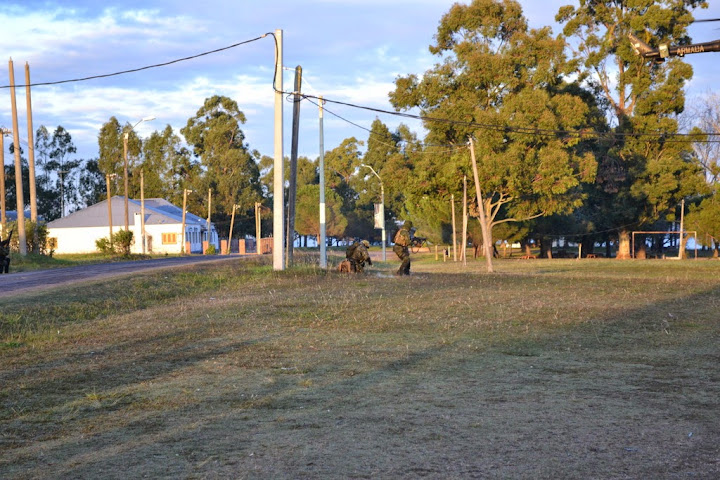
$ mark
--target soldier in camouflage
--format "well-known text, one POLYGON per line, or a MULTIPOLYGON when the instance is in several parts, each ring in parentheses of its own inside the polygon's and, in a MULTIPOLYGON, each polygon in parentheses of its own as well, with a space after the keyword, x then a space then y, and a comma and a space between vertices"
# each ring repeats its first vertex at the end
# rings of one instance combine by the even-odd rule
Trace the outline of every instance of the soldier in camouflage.
POLYGON ((366 239, 358 242, 354 242, 346 251, 346 257, 351 265, 351 272, 360 273, 364 272, 365 263, 372 265, 368 249, 370 244, 366 239))
POLYGON ((396 273, 398 275, 410 275, 410 255, 409 246, 411 242, 411 230, 413 226, 412 221, 406 221, 401 229, 396 234, 393 240, 394 243, 393 250, 401 261, 401 265, 396 273))
POLYGON ((13 231, 11 231, 10 234, 6 240, 0 240, 0 273, 9 273, 10 257, 10 241, 12 237, 13 231))

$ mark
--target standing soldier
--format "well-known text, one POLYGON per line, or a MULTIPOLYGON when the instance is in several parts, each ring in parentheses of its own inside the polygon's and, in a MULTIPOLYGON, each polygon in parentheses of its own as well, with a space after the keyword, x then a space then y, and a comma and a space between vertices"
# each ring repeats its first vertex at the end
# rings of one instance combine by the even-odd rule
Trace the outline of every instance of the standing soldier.
POLYGON ((370 265, 372 265, 368 249, 370 245, 366 239, 358 242, 354 242, 346 251, 346 257, 351 265, 351 272, 362 273, 366 262, 370 265))
POLYGON ((0 240, 0 273, 9 273, 10 259, 10 246, 9 246, 12 236, 14 230, 11 230, 10 234, 6 240, 0 240))
POLYGON ((408 220, 404 224, 402 228, 397 232, 393 240, 394 243, 393 250, 398 257, 402 262, 396 274, 399 275, 410 275, 410 257, 409 246, 411 242, 411 234, 410 232, 413 226, 412 222, 408 220))

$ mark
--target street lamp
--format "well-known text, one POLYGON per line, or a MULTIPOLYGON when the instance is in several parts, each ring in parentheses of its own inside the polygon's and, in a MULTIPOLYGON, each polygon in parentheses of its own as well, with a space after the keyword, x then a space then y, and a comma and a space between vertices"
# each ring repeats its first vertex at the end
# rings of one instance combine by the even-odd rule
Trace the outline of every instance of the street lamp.
POLYGON ((382 253, 382 260, 386 262, 386 233, 385 226, 384 203, 384 190, 383 183, 381 178, 375 170, 370 166, 366 164, 362 164, 359 166, 368 168, 380 181, 381 193, 381 207, 380 209, 381 222, 382 253))
POLYGON ((131 131, 141 123, 144 122, 154 120, 155 116, 153 116, 143 118, 133 125, 130 130, 125 132, 123 138, 124 175, 124 192, 125 200, 124 198, 125 219, 125 230, 129 231, 129 221, 128 198, 129 187, 128 174, 128 145, 129 131, 131 131))

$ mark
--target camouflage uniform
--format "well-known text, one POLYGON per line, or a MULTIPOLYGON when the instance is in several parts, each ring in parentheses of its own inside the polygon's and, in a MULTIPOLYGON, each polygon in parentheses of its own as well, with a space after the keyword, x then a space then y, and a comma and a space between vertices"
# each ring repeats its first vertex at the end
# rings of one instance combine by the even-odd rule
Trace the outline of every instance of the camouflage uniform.
POLYGON ((353 243, 346 251, 346 258, 351 263, 351 272, 362 273, 364 268, 366 261, 369 265, 373 265, 368 251, 369 243, 366 239, 361 241, 353 243))
POLYGON ((396 274, 399 275, 410 275, 410 257, 409 246, 411 242, 411 236, 410 231, 413 225, 411 221, 406 221, 401 229, 396 234, 393 240, 394 244, 393 249, 394 252, 402 262, 396 274))
POLYGON ((0 241, 0 273, 9 273, 10 257, 10 248, 9 244, 12 236, 12 231, 5 241, 0 241))

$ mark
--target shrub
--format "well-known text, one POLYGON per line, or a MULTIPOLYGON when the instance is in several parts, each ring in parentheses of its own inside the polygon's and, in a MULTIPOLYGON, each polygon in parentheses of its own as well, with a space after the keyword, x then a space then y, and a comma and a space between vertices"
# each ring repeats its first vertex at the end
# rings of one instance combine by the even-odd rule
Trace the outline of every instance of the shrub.
POLYGON ((101 253, 110 254, 117 254, 125 256, 129 256, 131 247, 134 243, 133 231, 121 230, 112 234, 112 243, 107 236, 96 240, 96 247, 101 253))
POLYGON ((117 233, 113 234, 113 242, 115 249, 116 253, 126 256, 130 256, 130 249, 134 242, 134 236, 132 231, 128 230, 119 230, 117 233))
MULTIPOLYGON (((48 231, 47 226, 43 223, 34 222, 29 219, 25 219, 24 226, 25 224, 26 247, 28 252, 36 252, 43 255, 52 254, 52 249, 48 249, 48 231)), ((19 251, 19 234, 17 226, 17 221, 7 222, 7 230, 13 232, 12 238, 10 244, 13 251, 19 251)))

